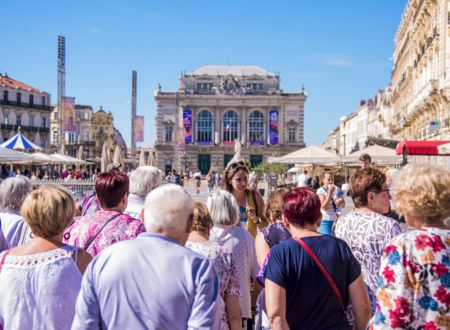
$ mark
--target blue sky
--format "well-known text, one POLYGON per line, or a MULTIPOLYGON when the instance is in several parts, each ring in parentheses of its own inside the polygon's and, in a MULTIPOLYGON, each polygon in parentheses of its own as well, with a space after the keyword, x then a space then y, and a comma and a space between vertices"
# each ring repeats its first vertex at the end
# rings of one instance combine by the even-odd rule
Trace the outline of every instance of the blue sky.
POLYGON ((255 65, 281 75, 281 88, 288 92, 298 91, 303 84, 309 96, 305 104, 305 143, 318 144, 324 141, 329 131, 338 125, 340 116, 348 114, 357 109, 360 99, 372 98, 379 89, 386 87, 390 80, 395 33, 407 0, 336 0, 259 1, 247 0, 211 1, 77 0, 10 1, 0 0, 2 11, 0 26, 2 32, 2 45, 0 53, 0 72, 7 72, 11 77, 51 93, 52 102, 56 102, 57 80, 57 35, 66 36, 66 95, 76 97, 77 104, 92 105, 96 111, 100 106, 113 113, 115 124, 129 144, 131 127, 131 70, 138 70, 137 113, 145 116, 145 142, 137 145, 148 146, 155 141, 154 117, 156 105, 152 94, 159 82, 164 90, 178 89, 180 72, 192 70, 206 64, 255 65))

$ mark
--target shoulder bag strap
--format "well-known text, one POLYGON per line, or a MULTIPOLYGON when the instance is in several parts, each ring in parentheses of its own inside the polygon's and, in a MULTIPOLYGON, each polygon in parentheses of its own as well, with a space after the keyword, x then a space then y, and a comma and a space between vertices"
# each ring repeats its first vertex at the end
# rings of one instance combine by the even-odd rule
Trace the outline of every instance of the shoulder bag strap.
POLYGON ((329 283, 332 289, 335 293, 338 299, 342 309, 345 313, 345 308, 343 300, 339 290, 335 282, 329 273, 323 265, 319 259, 304 241, 298 238, 294 238, 294 239, 297 243, 303 247, 303 248, 310 256, 322 272, 325 277, 329 283))
POLYGON ((114 219, 123 214, 124 213, 118 213, 112 217, 107 221, 104 224, 97 233, 93 236, 91 238, 85 245, 85 246, 83 249, 86 251, 93 242, 97 237, 110 222, 114 219))
POLYGON ((1 270, 5 261, 5 260, 7 256, 10 252, 10 249, 9 249, 4 252, 2 257, 0 261, 0 273, 1 271, 1 270))

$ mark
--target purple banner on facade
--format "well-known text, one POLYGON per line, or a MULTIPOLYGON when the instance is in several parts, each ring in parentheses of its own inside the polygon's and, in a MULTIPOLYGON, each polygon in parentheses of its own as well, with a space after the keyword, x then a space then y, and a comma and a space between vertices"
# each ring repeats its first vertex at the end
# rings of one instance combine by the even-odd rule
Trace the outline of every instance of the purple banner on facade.
POLYGON ((269 112, 269 141, 271 145, 275 145, 278 144, 279 140, 279 127, 278 116, 278 112, 277 110, 273 110, 269 112))
POLYGON ((184 109, 183 112, 183 118, 184 138, 184 143, 186 144, 190 144, 192 141, 192 110, 190 109, 184 109))

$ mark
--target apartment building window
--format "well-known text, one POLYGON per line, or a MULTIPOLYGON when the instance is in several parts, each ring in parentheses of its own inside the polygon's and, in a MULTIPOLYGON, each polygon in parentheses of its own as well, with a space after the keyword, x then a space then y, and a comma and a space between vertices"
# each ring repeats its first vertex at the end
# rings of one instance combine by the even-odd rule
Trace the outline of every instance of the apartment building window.
POLYGON ((34 115, 30 115, 29 118, 29 125, 30 127, 34 127, 34 115))
POLYGON ((21 94, 19 91, 16 96, 16 100, 18 105, 21 105, 21 94))
POLYGON ((7 125, 9 124, 9 113, 7 112, 5 113, 4 114, 4 124, 7 125))
POLYGON ((17 126, 21 126, 22 122, 21 121, 21 117, 22 119, 21 115, 17 115, 16 120, 16 124, 17 126))
POLYGON ((77 151, 76 149, 69 149, 68 152, 69 156, 74 157, 76 157, 77 151))
POLYGON ((223 137, 222 139, 225 144, 235 143, 234 142, 238 137, 238 117, 236 112, 232 111, 229 111, 224 114, 223 129, 223 137))
POLYGON ((172 138, 173 128, 172 126, 169 126, 165 127, 165 141, 168 142, 172 142, 172 138))
POLYGON ((254 90, 254 91, 263 90, 263 83, 248 83, 247 86, 247 88, 254 90))
POLYGON ((210 112, 206 110, 204 110, 199 113, 198 117, 197 126, 197 142, 200 143, 211 143, 212 141, 212 116, 210 112))
POLYGON ((84 132, 87 134, 85 134, 86 136, 86 141, 90 141, 90 136, 89 131, 84 132))
POLYGON ((68 136, 69 144, 74 144, 75 142, 75 134, 74 132, 70 132, 69 134, 68 132, 68 136))
POLYGON ((207 91, 211 91, 213 87, 213 83, 197 83, 197 90, 207 91))
POLYGON ((3 98, 4 102, 8 102, 9 98, 9 94, 8 91, 5 90, 3 93, 3 98))
POLYGON ((47 122, 46 117, 42 117, 42 127, 45 128, 47 127, 47 122))
POLYGON ((29 95, 29 104, 30 106, 34 106, 34 95, 29 95))
POLYGON ((249 119, 249 140, 250 144, 263 144, 264 142, 264 118, 262 113, 258 111, 254 111, 250 114, 249 119))
POLYGON ((56 130, 54 131, 53 132, 53 141, 54 143, 58 143, 58 131, 56 130))
POLYGON ((288 142, 291 143, 295 143, 296 141, 296 128, 289 128, 288 131, 288 142))
POLYGON ((44 108, 46 105, 46 100, 45 96, 42 96, 41 99, 41 104, 44 108))

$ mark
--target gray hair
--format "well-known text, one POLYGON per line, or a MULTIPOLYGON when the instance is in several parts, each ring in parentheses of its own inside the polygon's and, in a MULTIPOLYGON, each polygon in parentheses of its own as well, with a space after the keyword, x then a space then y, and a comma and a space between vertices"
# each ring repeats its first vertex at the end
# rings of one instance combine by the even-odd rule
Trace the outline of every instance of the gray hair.
POLYGON ((194 206, 194 202, 190 194, 184 189, 181 186, 173 184, 165 184, 151 191, 146 197, 144 207, 144 225, 148 231, 158 229, 180 233, 186 230, 189 217, 193 214, 194 206))
POLYGON ((2 210, 7 209, 12 209, 16 211, 19 211, 26 196, 31 192, 32 188, 32 181, 25 176, 19 175, 20 176, 10 177, 3 181, 0 185, 0 207, 2 210))
POLYGON ((208 197, 207 202, 207 207, 213 221, 214 225, 234 225, 238 223, 240 214, 239 207, 235 198, 232 194, 225 190, 221 190, 214 193, 208 197))
POLYGON ((157 168, 153 166, 141 166, 129 174, 130 182, 130 193, 135 194, 141 196, 145 196, 154 189, 162 184, 163 176, 162 171, 157 168))

